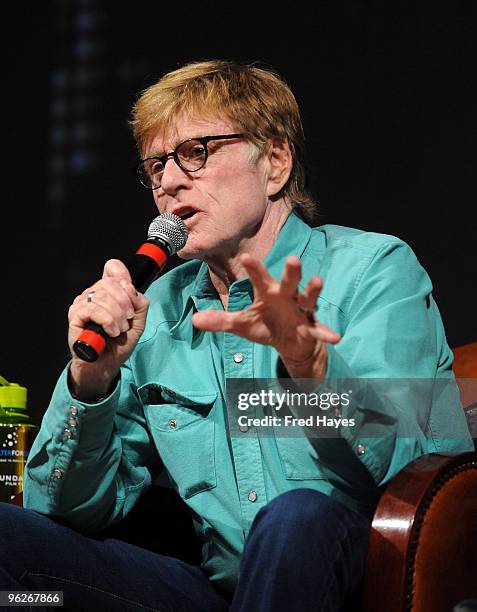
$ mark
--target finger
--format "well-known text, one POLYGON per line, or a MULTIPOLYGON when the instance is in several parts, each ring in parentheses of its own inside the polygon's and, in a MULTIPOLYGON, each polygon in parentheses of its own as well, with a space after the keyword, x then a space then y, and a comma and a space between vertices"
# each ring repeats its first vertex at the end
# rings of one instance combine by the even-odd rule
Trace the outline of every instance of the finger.
POLYGON ((317 321, 313 326, 309 326, 307 329, 307 333, 316 340, 318 340, 332 344, 337 344, 341 340, 341 336, 332 330, 327 326, 317 321))
POLYGON ((127 320, 133 318, 135 310, 132 301, 132 296, 135 295, 135 290, 128 292, 127 287, 128 283, 124 279, 119 281, 113 278, 103 278, 92 286, 84 291, 80 296, 76 297, 73 303, 84 302, 94 302, 108 308, 108 303, 110 303, 109 307, 111 311, 116 317, 124 319, 122 326, 123 329, 127 320))
POLYGON ((105 264, 103 271, 103 278, 111 278, 115 279, 119 281, 123 279, 130 283, 132 282, 131 276, 125 264, 121 261, 117 259, 109 259, 105 264))
MULTIPOLYGON (((127 318, 132 318, 134 314, 133 298, 138 294, 132 285, 132 284, 125 279, 111 278, 107 277, 98 282, 92 289, 94 293, 92 300, 97 301, 98 297, 96 294, 101 291, 109 294, 119 305, 126 313, 127 318)), ((89 291, 88 289, 85 293, 88 295, 89 291)))
POLYGON ((143 311, 148 309, 149 300, 134 287, 130 273, 124 263, 116 259, 111 259, 106 262, 103 273, 103 279, 110 278, 120 282, 119 283, 126 291, 136 312, 139 310, 143 311))
POLYGON ((298 285, 301 279, 301 263, 298 257, 292 256, 286 259, 284 272, 282 278, 280 285, 280 293, 288 297, 294 297, 296 294, 298 285))
POLYGON ((104 308, 111 313, 122 332, 126 332, 137 324, 141 327, 147 313, 149 301, 144 295, 138 293, 130 282, 129 283, 124 279, 119 280, 113 277, 110 278, 106 277, 96 283, 74 299, 73 306, 80 304, 93 303, 104 308))
POLYGON ((120 325, 111 312, 99 304, 91 302, 73 304, 69 310, 69 321, 70 327, 75 327, 84 329, 87 323, 91 321, 101 326, 108 336, 115 338, 122 332, 120 325))
POLYGON ((318 276, 312 276, 307 285, 299 297, 298 300, 301 306, 308 309, 316 309, 316 304, 322 288, 323 286, 323 279, 318 276))
POLYGON ((119 281, 119 283, 126 293, 130 302, 131 306, 128 310, 127 318, 131 319, 142 313, 143 314, 147 311, 149 304, 149 299, 143 294, 137 291, 135 287, 129 282, 123 279, 119 281))
POLYGON ((96 305, 102 307, 110 313, 118 325, 121 331, 125 332, 129 330, 129 319, 134 318, 134 309, 130 299, 127 293, 119 284, 111 280, 109 284, 102 281, 103 284, 97 289, 88 293, 87 303, 96 305))
POLYGON ((235 322, 239 313, 232 313, 221 311, 210 310, 208 311, 204 311, 194 314, 192 318, 193 325, 198 329, 215 332, 221 331, 228 332, 233 331, 235 322))
POLYGON ((262 262, 248 254, 244 254, 241 258, 241 263, 245 269, 254 287, 256 293, 264 293, 272 284, 276 282, 269 273, 267 268, 262 262))
POLYGON ((132 284, 128 284, 126 287, 134 308, 136 316, 140 315, 144 316, 147 312, 150 302, 148 298, 143 294, 137 291, 132 284))

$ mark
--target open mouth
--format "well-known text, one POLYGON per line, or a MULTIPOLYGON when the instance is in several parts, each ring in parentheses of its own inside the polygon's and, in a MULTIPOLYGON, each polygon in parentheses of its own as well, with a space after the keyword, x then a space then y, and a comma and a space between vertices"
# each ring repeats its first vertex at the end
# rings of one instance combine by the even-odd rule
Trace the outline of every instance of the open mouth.
POLYGON ((185 207, 181 209, 177 209, 177 211, 173 214, 175 214, 180 217, 183 221, 185 221, 193 217, 199 211, 195 209, 187 207, 185 207))
POLYGON ((190 218, 198 211, 190 211, 179 215, 182 220, 185 220, 190 218))

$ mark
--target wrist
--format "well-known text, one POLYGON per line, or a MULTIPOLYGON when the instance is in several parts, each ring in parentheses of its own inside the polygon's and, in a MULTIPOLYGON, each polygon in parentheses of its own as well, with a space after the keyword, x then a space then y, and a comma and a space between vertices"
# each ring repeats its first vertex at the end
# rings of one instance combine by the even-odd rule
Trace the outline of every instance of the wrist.
POLYGON ((321 383, 325 377, 328 365, 328 352, 325 342, 317 342, 311 354, 303 359, 299 359, 281 354, 280 358, 290 377, 296 379, 314 379, 317 383, 321 383))
POLYGON ((108 397, 114 390, 119 380, 119 372, 111 378, 111 376, 104 375, 104 377, 93 378, 90 376, 86 376, 80 371, 76 371, 73 364, 71 364, 68 373, 67 381, 70 394, 73 398, 86 403, 99 403, 108 397))

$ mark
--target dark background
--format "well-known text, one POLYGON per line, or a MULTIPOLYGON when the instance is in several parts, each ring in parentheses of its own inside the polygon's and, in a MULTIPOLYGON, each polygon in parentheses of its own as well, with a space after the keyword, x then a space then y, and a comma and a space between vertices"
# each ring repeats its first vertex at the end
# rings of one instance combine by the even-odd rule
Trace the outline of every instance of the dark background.
POLYGON ((104 261, 112 256, 127 259, 143 238, 155 212, 150 195, 138 186, 129 171, 136 161, 135 147, 127 124, 130 108, 138 93, 168 71, 187 61, 216 58, 256 61, 279 71, 294 91, 301 108, 306 131, 311 186, 321 206, 323 223, 335 223, 398 235, 409 243, 431 276, 451 347, 477 340, 476 307, 476 107, 477 30, 473 2, 421 3, 350 2, 238 3, 109 2, 105 0, 60 1, 19 3, 3 21, 2 81, 4 150, 3 170, 2 243, 7 249, 2 261, 1 299, 3 327, 0 346, 0 374, 29 388, 29 407, 38 418, 44 411, 56 379, 67 359, 67 308, 73 298, 100 275, 104 261))

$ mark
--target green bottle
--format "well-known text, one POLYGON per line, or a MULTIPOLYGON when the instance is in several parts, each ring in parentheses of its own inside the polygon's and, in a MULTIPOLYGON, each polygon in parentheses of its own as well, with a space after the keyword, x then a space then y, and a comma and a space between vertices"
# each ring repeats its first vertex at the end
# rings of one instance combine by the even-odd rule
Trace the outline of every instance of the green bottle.
POLYGON ((27 410, 27 389, 15 383, 10 383, 0 376, 0 502, 9 502, 14 496, 23 491, 23 483, 24 469, 30 448, 39 427, 31 422, 27 410))

